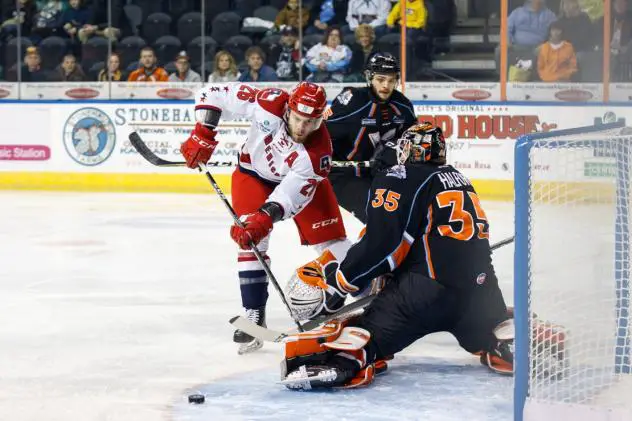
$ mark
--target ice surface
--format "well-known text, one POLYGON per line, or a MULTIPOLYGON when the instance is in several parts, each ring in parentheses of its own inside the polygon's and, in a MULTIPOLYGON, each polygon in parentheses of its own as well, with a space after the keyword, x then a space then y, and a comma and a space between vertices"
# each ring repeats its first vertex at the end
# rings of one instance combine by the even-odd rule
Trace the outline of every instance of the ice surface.
MULTIPOLYGON (((123 421, 182 420, 321 419, 326 415, 343 420, 421 419, 425 420, 511 420, 511 379, 490 374, 448 334, 438 334, 417 342, 395 360, 391 370, 369 389, 330 393, 295 393, 277 384, 281 348, 271 343, 253 355, 237 356, 228 319, 241 311, 235 259, 236 248, 228 238, 229 216, 214 195, 166 195, 49 193, 4 193, 0 195, 0 420, 42 420, 123 421), (197 390, 208 394, 207 404, 196 407, 185 402, 187 394, 197 390), (336 404, 343 413, 333 413, 336 404)), ((283 286, 293 269, 315 255, 309 248, 300 246, 293 222, 285 222, 275 227, 270 249, 274 272, 283 286)), ((509 203, 483 203, 491 224, 492 243, 513 234, 513 206, 509 203)), ((507 246, 495 253, 494 262, 508 303, 512 303, 512 246, 507 246)), ((281 329, 292 325, 274 290, 270 287, 268 325, 281 329)), ((352 237, 359 233, 359 224, 350 217, 344 217, 352 237)))

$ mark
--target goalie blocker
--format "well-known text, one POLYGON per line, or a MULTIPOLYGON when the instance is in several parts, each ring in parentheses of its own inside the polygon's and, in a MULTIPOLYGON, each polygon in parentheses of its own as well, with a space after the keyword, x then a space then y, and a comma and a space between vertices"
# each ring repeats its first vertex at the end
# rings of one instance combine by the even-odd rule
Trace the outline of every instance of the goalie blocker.
MULTIPOLYGON (((422 123, 407 130, 394 146, 400 164, 376 176, 371 187, 365 234, 350 250, 340 263, 326 253, 298 270, 286 289, 286 295, 295 316, 299 318, 312 318, 319 312, 334 311, 347 294, 358 295, 372 279, 391 273, 393 277, 361 316, 349 320, 339 332, 321 332, 319 338, 310 346, 301 346, 315 341, 313 335, 300 334, 287 343, 285 365, 288 373, 284 382, 297 388, 365 385, 371 383, 377 365, 426 335, 443 331, 452 333, 466 351, 480 356, 481 362, 495 372, 509 374, 513 373, 513 352, 514 328, 497 281, 491 258, 486 215, 469 180, 445 162, 445 141, 440 129, 422 123), (353 350, 339 350, 338 343, 354 343, 353 350), (362 336, 363 342, 348 339, 362 336)), ((563 336, 543 324, 541 346, 550 351, 549 374, 557 375, 563 358, 563 336)))

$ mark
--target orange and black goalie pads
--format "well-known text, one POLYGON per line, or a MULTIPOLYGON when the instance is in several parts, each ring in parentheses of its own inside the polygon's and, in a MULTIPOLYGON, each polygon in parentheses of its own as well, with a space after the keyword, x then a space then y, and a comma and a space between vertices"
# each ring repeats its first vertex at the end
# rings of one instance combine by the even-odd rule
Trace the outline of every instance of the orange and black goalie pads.
MULTIPOLYGON (((567 331, 564 327, 539 319, 534 313, 531 324, 531 346, 530 357, 534 363, 532 376, 543 378, 554 378, 559 379, 563 376, 567 361, 566 349, 567 331)), ((503 374, 513 374, 513 356, 514 352, 513 341, 513 335, 499 334, 498 328, 494 331, 498 340, 498 345, 494 350, 478 352, 481 363, 495 372, 503 374), (502 346, 508 342, 512 344, 507 347, 502 346)), ((508 315, 513 318, 513 308, 508 308, 508 315)), ((505 322, 501 323, 499 327, 508 321, 513 321, 509 319, 505 322)))
MULTIPOLYGON (((303 365, 327 365, 329 361, 335 354, 357 362, 359 370, 355 377, 341 387, 350 388, 369 385, 372 381, 376 372, 376 364, 366 364, 366 354, 364 347, 370 339, 370 333, 364 329, 355 327, 347 326, 348 320, 334 320, 324 325, 319 329, 295 334, 285 339, 285 357, 281 364, 281 378, 284 379, 290 373, 298 369, 303 365)), ((383 372, 386 368, 386 362, 380 361, 379 371, 383 372)))

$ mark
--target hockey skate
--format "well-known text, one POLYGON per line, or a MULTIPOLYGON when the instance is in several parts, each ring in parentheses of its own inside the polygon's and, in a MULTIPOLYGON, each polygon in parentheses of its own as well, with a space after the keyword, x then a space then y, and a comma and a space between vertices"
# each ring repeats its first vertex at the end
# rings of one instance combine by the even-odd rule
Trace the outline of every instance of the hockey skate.
MULTIPOLYGON (((240 344, 237 354, 241 355, 253 352, 263 347, 263 341, 248 334, 238 329, 234 331, 233 342, 240 344)), ((265 316, 265 307, 254 309, 246 309, 246 318, 259 326, 266 327, 265 316)))

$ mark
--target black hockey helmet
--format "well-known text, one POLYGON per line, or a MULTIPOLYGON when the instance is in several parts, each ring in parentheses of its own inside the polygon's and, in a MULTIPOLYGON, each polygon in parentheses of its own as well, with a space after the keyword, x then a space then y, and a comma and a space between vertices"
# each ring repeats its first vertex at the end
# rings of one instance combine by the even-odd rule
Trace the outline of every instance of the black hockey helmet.
POLYGON ((376 52, 369 57, 365 65, 364 71, 367 82, 370 85, 375 74, 396 74, 399 80, 400 74, 400 66, 398 61, 392 54, 388 53, 376 52))
POLYGON ((397 142, 396 147, 397 160, 399 164, 403 164, 407 162, 418 163, 429 163, 443 165, 446 163, 446 143, 441 128, 433 126, 429 121, 411 126, 405 131, 397 142))

